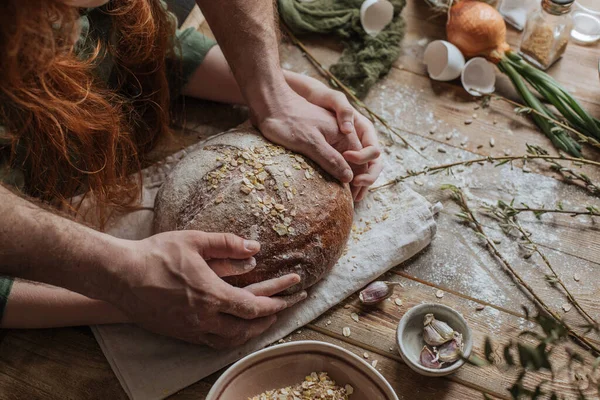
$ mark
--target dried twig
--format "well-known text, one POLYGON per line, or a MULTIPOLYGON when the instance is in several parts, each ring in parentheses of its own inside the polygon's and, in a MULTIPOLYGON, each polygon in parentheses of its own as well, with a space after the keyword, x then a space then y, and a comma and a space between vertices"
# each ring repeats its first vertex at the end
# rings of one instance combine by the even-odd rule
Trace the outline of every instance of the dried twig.
POLYGON ((511 207, 517 214, 525 212, 532 212, 538 219, 541 215, 549 213, 563 214, 568 215, 572 217, 589 215, 587 216, 600 216, 600 209, 594 206, 586 206, 585 211, 581 210, 566 210, 562 208, 553 209, 545 208, 532 208, 527 205, 523 203, 521 207, 511 207))
MULTIPOLYGON (((568 172, 566 171, 575 172, 571 170, 563 167, 554 160, 559 160, 568 161, 600 167, 600 162, 580 158, 576 158, 562 155, 556 156, 547 155, 548 153, 542 153, 542 149, 536 146, 532 146, 528 145, 529 154, 517 156, 483 157, 471 160, 457 162, 430 167, 427 167, 420 171, 408 170, 406 175, 401 176, 381 185, 371 188, 370 191, 373 192, 402 182, 409 178, 421 175, 431 174, 431 175, 450 170, 455 167, 460 166, 470 166, 476 163, 491 163, 500 166, 518 160, 523 160, 525 161, 539 159, 553 163, 553 168, 564 175, 568 172)), ((600 193, 598 187, 584 174, 579 174, 566 180, 574 181, 576 177, 584 182, 589 190, 594 193, 600 193)))
POLYGON ((459 206, 462 212, 456 215, 466 221, 479 237, 485 241, 488 249, 501 263, 511 275, 530 295, 535 300, 536 304, 550 316, 562 324, 567 328, 569 335, 584 348, 591 352, 596 356, 600 356, 600 349, 587 339, 574 330, 561 319, 559 315, 550 308, 537 294, 533 289, 520 275, 500 252, 492 240, 486 234, 481 223, 479 222, 470 208, 462 191, 454 185, 444 185, 443 189, 451 190, 452 194, 452 198, 459 206))
POLYGON ((523 242, 521 246, 530 252, 526 255, 529 257, 534 253, 538 254, 552 274, 546 277, 551 284, 558 284, 564 291, 568 300, 586 320, 594 330, 598 331, 600 326, 589 313, 585 310, 568 289, 557 273, 547 257, 541 251, 535 242, 531 238, 532 234, 524 229, 516 217, 520 212, 511 206, 513 204, 508 204, 500 200, 497 205, 483 207, 487 212, 501 222, 501 227, 505 234, 510 235, 513 230, 518 232, 523 242))
MULTIPOLYGON (((600 149, 600 142, 595 139, 595 138, 587 136, 568 125, 543 113, 540 112, 533 108, 524 105, 500 95, 495 94, 487 96, 490 99, 495 99, 503 101, 515 107, 515 111, 519 114, 528 114, 533 113, 547 120, 576 135, 580 142, 588 144, 596 148, 600 149)), ((488 105, 489 101, 484 100, 483 104, 488 105)))
MULTIPOLYGON (((570 168, 564 167, 553 158, 547 158, 545 161, 549 162, 552 169, 561 174, 566 181, 570 183, 579 181, 583 184, 586 190, 595 195, 600 195, 600 186, 592 182, 590 178, 584 173, 577 172, 570 168)), ((531 154, 537 156, 544 156, 549 154, 547 151, 538 146, 531 145, 527 145, 528 151, 531 154)), ((593 162, 584 162, 585 159, 581 158, 574 162, 578 165, 587 164, 597 165, 599 163, 593 162)))
POLYGON ((308 49, 294 34, 282 19, 281 24, 287 35, 294 45, 298 47, 303 52, 322 75, 328 78, 329 84, 335 88, 340 89, 350 100, 356 107, 360 109, 363 114, 373 122, 379 122, 390 132, 400 139, 405 145, 420 155, 424 156, 399 133, 398 129, 392 126, 381 116, 369 108, 365 103, 358 99, 352 90, 345 85, 333 74, 326 68, 322 64, 308 49))

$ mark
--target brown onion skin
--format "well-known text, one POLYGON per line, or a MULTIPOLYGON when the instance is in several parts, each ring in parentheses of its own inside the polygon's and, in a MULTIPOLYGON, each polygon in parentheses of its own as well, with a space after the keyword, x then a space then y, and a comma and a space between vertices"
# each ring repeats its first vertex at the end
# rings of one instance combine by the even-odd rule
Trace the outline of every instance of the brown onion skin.
POLYGON ((495 8, 483 2, 476 0, 464 0, 455 2, 450 11, 446 29, 448 41, 458 47, 467 58, 482 56, 495 63, 499 62, 510 47, 506 42, 506 25, 502 16, 495 8))

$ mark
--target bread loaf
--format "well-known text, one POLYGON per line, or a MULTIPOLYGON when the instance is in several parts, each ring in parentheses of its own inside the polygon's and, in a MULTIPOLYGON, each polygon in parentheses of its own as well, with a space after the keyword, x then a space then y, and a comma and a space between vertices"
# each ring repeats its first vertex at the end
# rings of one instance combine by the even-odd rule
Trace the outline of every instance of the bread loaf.
POLYGON ((305 157, 290 152, 269 142, 253 128, 242 127, 211 139, 198 150, 187 155, 173 170, 156 196, 154 227, 156 233, 174 230, 199 230, 209 232, 227 232, 261 242, 261 250, 256 256, 257 268, 246 274, 225 279, 233 285, 243 286, 290 273, 300 274, 301 282, 289 290, 287 294, 307 288, 319 281, 333 266, 342 254, 351 229, 353 214, 353 203, 349 187, 338 182, 305 157))

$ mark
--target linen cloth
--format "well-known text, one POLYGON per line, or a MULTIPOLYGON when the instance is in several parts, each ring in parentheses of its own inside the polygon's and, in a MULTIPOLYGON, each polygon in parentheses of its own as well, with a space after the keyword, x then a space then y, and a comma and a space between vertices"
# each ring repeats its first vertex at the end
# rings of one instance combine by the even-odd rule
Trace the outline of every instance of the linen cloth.
MULTIPOLYGON (((108 325, 91 327, 95 336, 108 361, 127 394, 132 400, 154 400, 164 398, 196 382, 243 357, 284 337, 313 320, 390 269, 418 253, 430 243, 436 232, 436 225, 430 203, 411 189, 403 185, 398 185, 371 194, 356 207, 353 230, 345 253, 327 276, 309 290, 309 296, 305 301, 281 313, 275 325, 261 336, 237 348, 217 351, 207 347, 194 345, 154 334, 132 325, 108 325)), ((115 218, 108 228, 108 233, 118 237, 130 239, 141 239, 151 235, 153 215, 152 210, 142 210, 115 218)), ((153 207, 155 196, 160 186, 174 165, 188 152, 202 146, 200 142, 143 171, 144 185, 142 202, 144 207, 153 207)), ((392 154, 384 160, 386 167, 379 181, 383 182, 393 175, 395 159, 392 154)))

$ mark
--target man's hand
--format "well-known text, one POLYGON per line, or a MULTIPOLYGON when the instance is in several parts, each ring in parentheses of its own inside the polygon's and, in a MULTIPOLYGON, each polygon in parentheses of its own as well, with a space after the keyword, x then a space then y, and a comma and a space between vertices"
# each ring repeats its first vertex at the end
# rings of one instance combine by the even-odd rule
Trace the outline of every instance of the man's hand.
MULTIPOLYGON (((326 170, 341 180, 344 180, 343 174, 351 168, 354 176, 351 184, 355 200, 360 201, 381 172, 382 164, 379 158, 380 152, 375 128, 369 120, 354 109, 342 93, 331 89, 314 78, 289 71, 283 71, 285 82, 278 84, 271 94, 256 98, 251 106, 254 124, 271 140, 304 154, 316 161, 326 170), (260 124, 265 119, 269 119, 269 124, 260 124)), ((184 89, 183 93, 194 97, 229 103, 248 104, 240 89, 220 48, 215 46, 207 55, 184 89)))
POLYGON ((245 288, 236 288, 223 281, 220 277, 246 273, 257 265, 253 257, 261 248, 258 242, 248 241, 231 234, 207 233, 196 231, 165 232, 138 242, 131 242, 128 246, 135 255, 131 264, 122 266, 124 284, 119 289, 119 295, 110 300, 137 324, 151 331, 180 339, 188 342, 206 344, 210 346, 220 348, 240 345, 266 331, 276 320, 277 313, 306 298, 306 292, 284 297, 270 297, 300 282, 300 276, 293 274, 251 285, 245 288))
MULTIPOLYGON (((298 94, 290 86, 289 78, 280 68, 273 2, 269 0, 258 0, 249 2, 245 0, 232 0, 225 2, 217 2, 210 0, 196 0, 211 27, 236 80, 244 103, 249 106, 254 124, 271 140, 309 156, 334 176, 345 182, 362 175, 355 183, 366 183, 378 174, 379 164, 372 165, 378 152, 373 146, 364 152, 362 142, 376 144, 376 140, 369 139, 365 122, 357 118, 363 132, 358 133, 357 120, 350 106, 339 108, 341 97, 333 91, 322 96, 316 96, 313 102, 298 94), (334 149, 339 153, 350 152, 348 157, 353 164, 352 168, 343 156, 336 153, 334 149), (323 107, 334 110, 335 115, 327 112, 323 107), (316 102, 324 102, 320 107, 316 102), (341 128, 337 126, 338 120, 341 128)), ((220 93, 223 89, 222 85, 210 84, 184 90, 186 94, 205 93, 215 100, 228 98, 220 93)), ((226 70, 222 62, 207 63, 203 70, 217 69, 226 70)), ((354 193, 358 199, 365 194, 364 186, 355 186, 354 193)), ((230 81, 231 75, 222 74, 222 81, 230 81)), ((231 84, 224 87, 234 91, 231 84)))
POLYGON ((375 181, 381 171, 382 165, 379 159, 380 152, 374 127, 367 119, 352 108, 343 94, 332 90, 314 79, 304 82, 310 87, 304 88, 295 87, 302 96, 291 90, 286 91, 264 115, 253 114, 253 122, 268 139, 311 158, 329 173, 343 182, 352 184, 354 198, 359 202, 367 192, 367 188, 375 181), (347 113, 353 118, 351 131, 343 134, 339 125, 347 125, 347 113))

